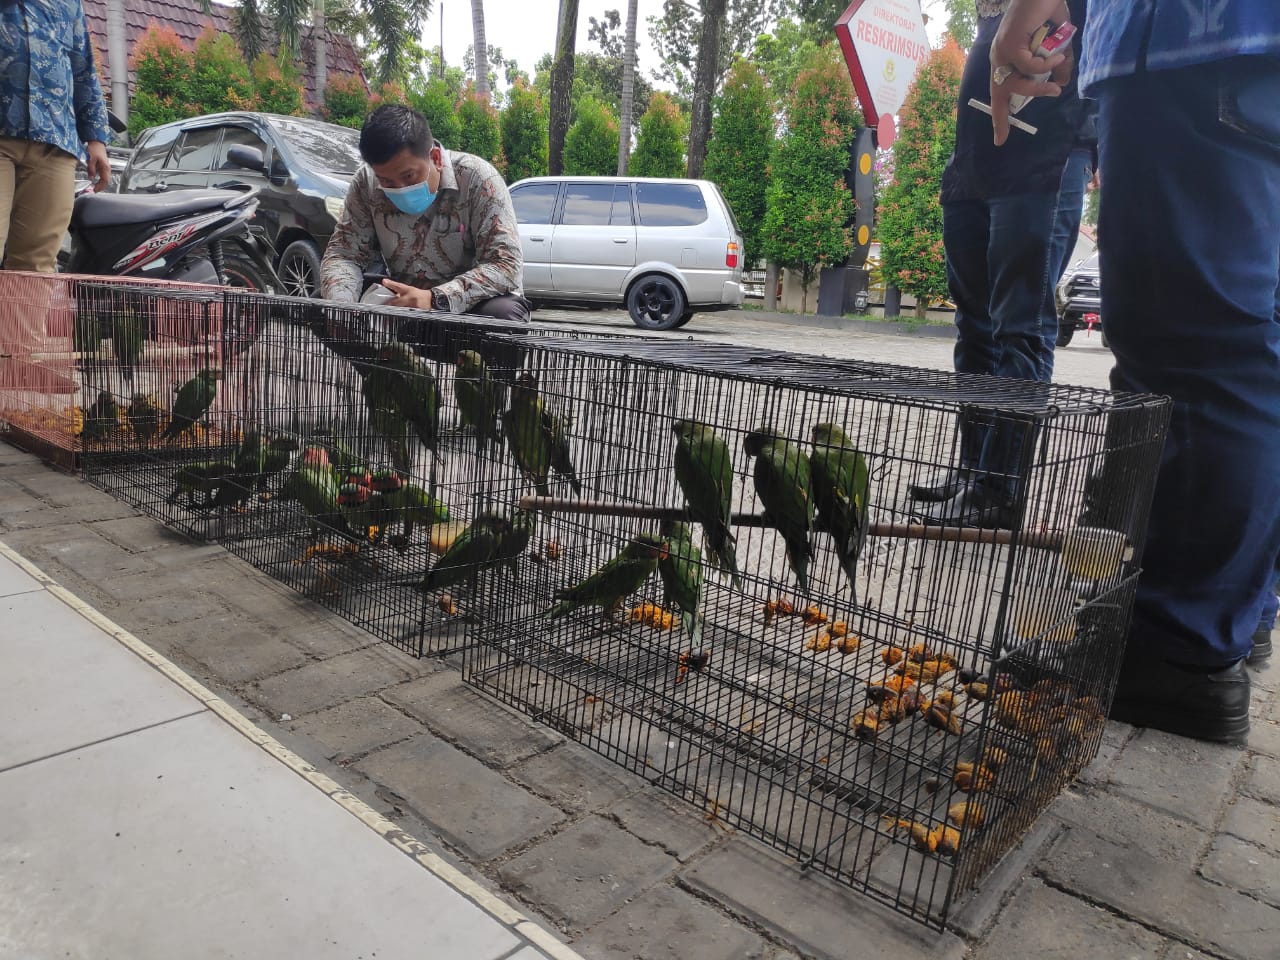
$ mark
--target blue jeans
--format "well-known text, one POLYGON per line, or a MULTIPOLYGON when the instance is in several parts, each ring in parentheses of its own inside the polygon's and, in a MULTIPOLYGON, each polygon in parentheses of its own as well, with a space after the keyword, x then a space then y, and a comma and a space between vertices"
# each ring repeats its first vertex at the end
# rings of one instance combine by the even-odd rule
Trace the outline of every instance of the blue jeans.
MULTIPOLYGON (((949 289, 956 304, 954 366, 957 372, 1046 382, 1051 378, 1057 324, 1053 290, 1057 278, 1052 239, 1059 205, 1058 193, 1031 193, 980 200, 943 202, 943 231, 949 289)), ((978 411, 962 419, 960 466, 1012 493, 1027 433, 1025 424, 1003 423, 993 428, 991 418, 978 411)))
POLYGON ((1115 364, 1112 387, 1170 396, 1175 403, 1148 524, 1129 644, 1131 655, 1208 668, 1227 666, 1248 654, 1280 556, 1280 65, 1272 58, 1240 57, 1218 63, 1108 80, 1099 89, 1102 192, 1100 222, 1103 313, 1115 364))
MULTIPOLYGON (((1064 274, 1069 258, 1077 243, 1082 216, 1085 190, 1093 175, 1093 149, 1088 147, 1077 147, 1070 154, 1063 174, 1058 200, 1058 207, 1052 235, 1050 255, 1057 268, 1051 268, 1051 275, 1055 287, 1064 274)), ((1056 339, 1057 328, 1054 323, 1053 334, 1056 339)))

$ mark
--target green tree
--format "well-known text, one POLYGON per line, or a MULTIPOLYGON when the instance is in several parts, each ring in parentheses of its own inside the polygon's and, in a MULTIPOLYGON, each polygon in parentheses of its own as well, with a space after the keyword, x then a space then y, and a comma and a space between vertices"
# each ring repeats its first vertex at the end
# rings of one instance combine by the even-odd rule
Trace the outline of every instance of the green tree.
POLYGON ((1091 186, 1087 189, 1082 217, 1083 222, 1088 225, 1093 227, 1097 226, 1100 201, 1100 196, 1101 188, 1091 186))
POLYGON ((449 149, 459 149, 462 138, 461 125, 456 107, 457 98, 451 94, 447 83, 442 79, 433 79, 410 89, 407 94, 407 102, 425 116, 431 128, 433 136, 449 149))
POLYGON ((190 79, 189 88, 192 101, 200 105, 204 112, 219 112, 229 110, 255 109, 253 82, 250 70, 235 42, 229 34, 216 32, 210 27, 203 31, 195 45, 193 59, 193 73, 190 79))
POLYGON ((957 98, 965 57, 953 39, 934 51, 915 77, 899 116, 899 131, 893 147, 894 180, 883 194, 878 213, 878 233, 880 240, 883 279, 917 298, 917 315, 923 317, 930 301, 943 299, 948 294, 942 232, 942 213, 939 195, 941 176, 954 146, 957 98))
POLYGON ((805 25, 789 18, 784 18, 778 22, 770 32, 757 38, 751 58, 764 73, 776 97, 783 97, 790 91, 803 64, 811 60, 819 44, 812 39, 805 25))
POLYGON ((362 126, 369 109, 369 95, 360 79, 354 76, 336 76, 329 81, 325 88, 323 114, 329 122, 358 129, 362 126))
POLYGON ((744 241, 743 263, 752 265, 760 256, 762 227, 765 213, 768 165, 774 134, 774 105, 766 88, 765 78, 759 68, 744 59, 738 59, 731 68, 722 93, 717 99, 711 139, 706 160, 705 175, 718 185, 741 227, 744 241))
POLYGON ((505 172, 509 183, 528 177, 547 174, 548 138, 547 116, 541 98, 535 90, 519 82, 512 87, 506 108, 502 113, 500 122, 502 151, 505 158, 505 172))
POLYGON ((566 135, 564 154, 563 173, 570 175, 609 176, 616 172, 619 128, 618 122, 606 105, 602 104, 592 97, 586 97, 579 104, 577 116, 566 135))
MULTIPOLYGON (((620 112, 622 96, 623 61, 615 60, 594 51, 575 52, 573 81, 570 94, 571 112, 575 114, 582 99, 589 96, 610 107, 615 113, 620 112)), ((546 54, 537 63, 532 85, 547 103, 550 92, 551 69, 554 61, 551 54, 546 54)), ((634 110, 638 116, 646 110, 654 88, 637 73, 634 78, 633 87, 634 110)))
POLYGON ((277 58, 263 51, 256 57, 251 68, 258 109, 265 112, 298 116, 305 115, 302 85, 291 65, 281 66, 277 58))
POLYGON ((973 44, 976 33, 977 23, 977 8, 973 0, 943 0, 947 13, 947 31, 962 49, 967 51, 973 44))
POLYGON ((802 284, 801 312, 807 311, 809 287, 822 267, 842 263, 853 243, 849 227, 856 206, 843 176, 849 162, 850 147, 857 128, 857 102, 847 70, 833 44, 818 50, 800 72, 786 104, 787 131, 776 147, 771 163, 763 231, 763 253, 771 260, 798 273, 802 284))
POLYGON ((488 99, 468 88, 459 102, 456 111, 459 128, 456 149, 476 155, 497 164, 501 163, 502 145, 498 114, 488 99))
MULTIPOLYGON (((695 94, 695 79, 699 49, 708 12, 708 0, 664 0, 662 16, 648 18, 648 34, 659 63, 654 77, 673 85, 681 100, 692 100, 695 94)), ((711 20, 720 24, 720 37, 709 77, 717 90, 719 79, 724 77, 732 60, 739 55, 750 56, 756 40, 789 5, 789 0, 719 0, 710 8, 711 20)))
POLYGON ((640 119, 636 148, 630 159, 629 170, 632 175, 642 177, 681 177, 685 171, 684 154, 686 138, 686 122, 677 105, 666 93, 657 92, 652 95, 649 107, 640 119))
POLYGON ((136 85, 129 118, 130 135, 135 138, 148 127, 197 115, 201 112, 193 100, 190 88, 190 79, 194 73, 194 56, 171 28, 152 24, 136 44, 131 60, 136 85))

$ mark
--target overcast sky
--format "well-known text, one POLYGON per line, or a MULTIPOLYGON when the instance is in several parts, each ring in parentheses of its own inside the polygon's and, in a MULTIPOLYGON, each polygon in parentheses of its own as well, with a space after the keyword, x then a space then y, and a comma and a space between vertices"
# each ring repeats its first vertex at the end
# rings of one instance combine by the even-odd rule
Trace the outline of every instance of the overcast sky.
MULTIPOLYGON (((554 49, 558 7, 558 0, 484 0, 487 44, 500 48, 505 58, 515 60, 532 77, 537 60, 554 49)), ((470 0, 435 0, 433 12, 425 27, 424 40, 429 48, 440 44, 443 20, 443 43, 446 62, 453 65, 461 65, 464 52, 473 40, 470 0)), ((652 48, 648 38, 647 17, 661 15, 663 0, 638 0, 637 40, 639 45, 638 68, 648 78, 656 65, 652 48)), ((607 9, 619 9, 625 27, 626 0, 580 0, 577 50, 596 50, 596 46, 588 40, 589 17, 602 19, 607 9)), ((940 0, 924 0, 924 11, 944 16, 940 0)), ((929 34, 935 41, 941 32, 939 20, 931 20, 929 34)))

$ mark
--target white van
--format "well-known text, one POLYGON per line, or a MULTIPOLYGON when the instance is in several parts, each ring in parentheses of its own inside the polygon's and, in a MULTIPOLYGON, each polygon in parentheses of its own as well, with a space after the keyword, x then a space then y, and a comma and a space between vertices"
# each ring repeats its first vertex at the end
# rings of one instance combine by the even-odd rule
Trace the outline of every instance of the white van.
POLYGON ((624 304, 635 324, 647 330, 670 330, 686 324, 694 312, 735 307, 743 302, 741 234, 729 206, 714 183, 698 180, 561 176, 523 179, 510 187, 523 250, 525 295, 534 302, 616 307, 624 304))

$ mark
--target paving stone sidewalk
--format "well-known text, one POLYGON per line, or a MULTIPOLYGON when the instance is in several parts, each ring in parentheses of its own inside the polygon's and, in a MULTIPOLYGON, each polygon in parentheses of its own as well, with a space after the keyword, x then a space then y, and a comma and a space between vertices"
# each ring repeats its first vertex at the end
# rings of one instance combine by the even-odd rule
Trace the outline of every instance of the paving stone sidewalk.
POLYGON ((561 934, 587 959, 710 960, 891 957, 990 960, 1019 957, 1275 960, 1280 954, 1280 703, 1275 694, 1279 669, 1255 674, 1254 731, 1248 749, 1215 747, 1110 723, 1099 760, 1058 801, 942 934, 930 932, 821 877, 811 876, 751 839, 715 828, 704 816, 563 737, 503 708, 462 684, 456 661, 407 658, 216 547, 191 542, 82 482, 0 442, 0 539, 250 716, 256 723, 470 875, 561 934))

